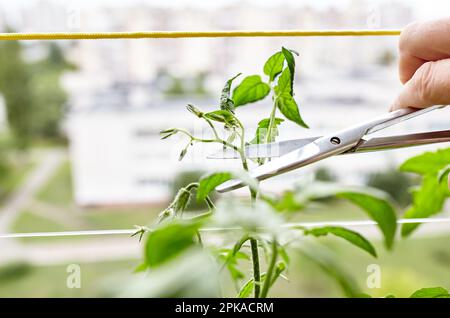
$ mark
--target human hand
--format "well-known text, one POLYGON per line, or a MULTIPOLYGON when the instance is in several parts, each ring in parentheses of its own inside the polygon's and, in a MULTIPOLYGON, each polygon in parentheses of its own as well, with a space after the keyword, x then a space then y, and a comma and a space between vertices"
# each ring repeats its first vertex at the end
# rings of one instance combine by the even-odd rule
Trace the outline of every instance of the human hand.
POLYGON ((409 25, 403 30, 400 38, 399 47, 400 60, 399 67, 400 80, 404 85, 403 89, 391 107, 390 111, 405 107, 423 108, 435 105, 441 105, 450 104, 450 18, 438 20, 422 23, 416 23, 409 25))

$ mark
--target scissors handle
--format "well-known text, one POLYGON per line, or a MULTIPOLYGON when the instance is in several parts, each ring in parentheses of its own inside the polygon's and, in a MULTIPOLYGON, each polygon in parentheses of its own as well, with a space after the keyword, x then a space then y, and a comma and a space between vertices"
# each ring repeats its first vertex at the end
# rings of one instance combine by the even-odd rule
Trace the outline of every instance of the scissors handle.
POLYGON ((434 110, 439 109, 446 107, 446 105, 439 105, 421 109, 407 108, 401 109, 379 117, 374 120, 368 122, 368 124, 372 126, 366 132, 366 134, 370 134, 386 128, 409 119, 416 117, 434 110))
POLYGON ((446 142, 450 142, 450 129, 445 131, 438 131, 422 133, 394 136, 382 137, 370 139, 366 141, 365 140, 352 149, 345 153, 355 153, 377 151, 401 148, 432 144, 446 142))

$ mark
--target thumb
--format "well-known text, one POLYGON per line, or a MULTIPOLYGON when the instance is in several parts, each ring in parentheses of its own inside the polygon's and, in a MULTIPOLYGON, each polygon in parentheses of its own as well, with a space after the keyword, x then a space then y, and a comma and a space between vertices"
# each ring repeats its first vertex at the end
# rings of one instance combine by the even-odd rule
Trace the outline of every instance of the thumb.
POLYGON ((410 80, 406 83, 401 92, 391 107, 390 111, 406 107, 423 108, 435 105, 439 105, 450 104, 450 58, 438 61, 425 63, 418 69, 410 80))

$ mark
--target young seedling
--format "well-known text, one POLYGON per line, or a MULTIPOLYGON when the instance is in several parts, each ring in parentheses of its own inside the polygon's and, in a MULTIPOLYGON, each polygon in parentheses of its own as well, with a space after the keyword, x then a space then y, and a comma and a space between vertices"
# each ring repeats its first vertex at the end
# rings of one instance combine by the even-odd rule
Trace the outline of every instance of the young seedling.
MULTIPOLYGON (((287 191, 277 196, 269 195, 260 191, 257 181, 245 174, 251 163, 245 153, 245 146, 249 143, 261 144, 276 141, 278 130, 286 119, 304 128, 309 128, 301 116, 298 105, 294 97, 295 59, 299 54, 284 47, 269 58, 263 67, 264 77, 257 75, 246 76, 233 89, 233 85, 242 75, 238 74, 226 82, 222 90, 217 109, 206 113, 190 103, 186 109, 209 127, 212 138, 196 137, 186 129, 172 128, 161 132, 162 140, 179 133, 188 139, 178 158, 183 159, 191 147, 198 143, 217 143, 238 153, 244 173, 225 171, 212 173, 180 189, 173 201, 159 216, 155 224, 149 227, 139 227, 135 234, 141 239, 146 233, 144 262, 139 266, 138 271, 150 269, 155 270, 173 265, 174 260, 193 250, 209 251, 217 260, 220 269, 227 268, 238 291, 238 297, 267 297, 274 283, 287 272, 290 260, 288 249, 297 251, 314 262, 337 280, 347 296, 357 297, 363 294, 331 260, 324 247, 310 245, 308 240, 289 239, 291 233, 296 237, 299 233, 305 236, 317 238, 330 235, 343 239, 374 257, 378 255, 373 245, 362 235, 352 230, 337 226, 327 226, 311 228, 298 227, 288 228, 283 225, 292 214, 302 211, 312 202, 329 197, 336 197, 347 200, 357 206, 376 222, 384 238, 384 245, 388 250, 393 247, 397 226, 396 213, 387 194, 373 189, 344 187, 333 184, 316 182, 287 191), (272 102, 271 112, 259 121, 255 136, 249 140, 246 127, 237 116, 240 108, 264 100, 270 95, 272 102), (249 202, 236 199, 219 201, 218 206, 211 200, 210 195, 218 185, 233 178, 241 178, 249 187, 249 202), (209 226, 238 229, 242 233, 231 248, 227 246, 212 247, 202 241, 201 230, 209 226), (183 215, 189 200, 205 201, 209 210, 190 218, 183 215), (240 268, 240 263, 247 260, 251 262, 253 275, 249 279, 240 268), (219 134, 219 125, 226 130, 225 138, 219 134), (250 257, 245 251, 249 243, 250 257), (267 268, 263 273, 262 264, 267 268), (194 189, 197 195, 193 199, 194 189), (262 251, 264 262, 260 256, 262 251)), ((432 177, 425 164, 416 164, 420 159, 413 159, 403 165, 403 170, 424 174, 424 187, 419 194, 427 191, 428 183, 435 185, 448 174, 449 154, 447 149, 438 168, 434 164, 432 177)), ((406 215, 415 217, 420 206, 417 202, 406 215)), ((442 208, 440 200, 439 205, 429 210, 428 215, 436 213, 442 208)), ((408 234, 414 228, 403 226, 403 235, 408 234)), ((441 199, 448 196, 448 191, 442 190, 441 199)), ((257 159, 254 164, 261 165, 265 159, 257 159)))

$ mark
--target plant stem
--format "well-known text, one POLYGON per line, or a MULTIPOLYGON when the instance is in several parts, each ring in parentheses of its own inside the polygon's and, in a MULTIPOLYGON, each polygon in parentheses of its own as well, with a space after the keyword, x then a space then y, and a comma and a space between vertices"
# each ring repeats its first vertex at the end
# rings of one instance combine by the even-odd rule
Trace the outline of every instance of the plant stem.
MULTIPOLYGON (((258 248, 258 241, 254 238, 250 238, 251 249, 253 268, 254 290, 254 297, 259 299, 260 289, 260 283, 261 279, 260 274, 260 268, 258 248)), ((241 137, 241 148, 239 152, 244 170, 248 171, 248 165, 245 154, 245 141, 241 137)), ((249 186, 249 190, 251 195, 251 201, 253 207, 256 200, 257 192, 250 187, 249 186)), ((243 137, 244 133, 244 129, 242 125, 242 137, 243 137)))
POLYGON ((265 143, 269 143, 272 142, 272 132, 274 128, 275 119, 276 111, 276 104, 275 101, 270 115, 268 129, 266 136, 266 138, 265 143))
POLYGON ((273 282, 272 283, 272 278, 276 263, 278 255, 277 241, 273 237, 272 246, 272 254, 271 261, 268 268, 266 276, 261 293, 261 298, 266 298, 269 290, 273 282))
POLYGON ((215 210, 216 206, 215 208, 215 205, 209 196, 206 196, 205 201, 208 206, 209 209, 211 210, 215 210))
MULTIPOLYGON (((259 258, 258 245, 257 239, 253 238, 250 238, 251 249, 252 257, 253 268, 254 288, 254 296, 255 298, 259 298, 260 294, 260 290, 261 286, 260 285, 261 281, 260 266, 259 258)), ((257 196, 257 192, 252 189, 249 186, 249 188, 251 195, 251 200, 253 207, 255 203, 257 196)))
POLYGON ((198 239, 198 242, 201 247, 203 247, 203 243, 201 235, 199 231, 196 231, 196 235, 198 239))
POLYGON ((207 118, 203 117, 210 127, 213 132, 214 135, 216 139, 222 139, 219 136, 217 131, 215 127, 211 121, 207 118))
POLYGON ((250 238, 252 256, 253 268, 254 288, 254 296, 255 298, 259 298, 260 294, 260 281, 261 283, 260 270, 259 258, 258 249, 258 243, 256 239, 252 238, 251 240, 250 238))

